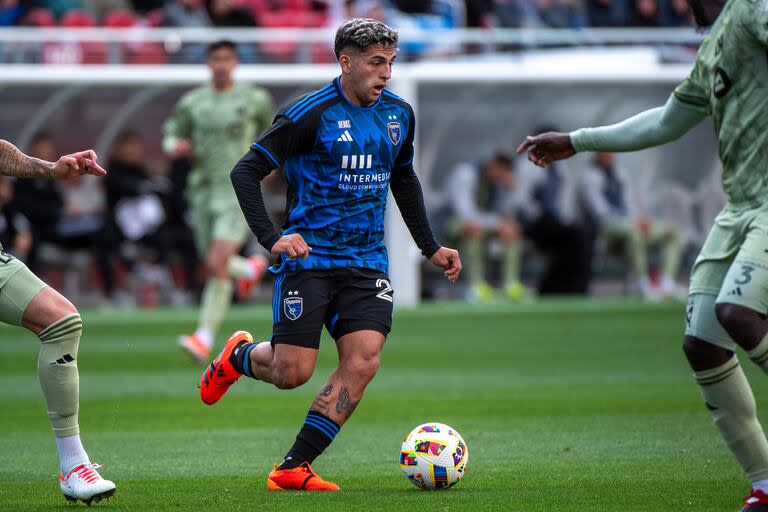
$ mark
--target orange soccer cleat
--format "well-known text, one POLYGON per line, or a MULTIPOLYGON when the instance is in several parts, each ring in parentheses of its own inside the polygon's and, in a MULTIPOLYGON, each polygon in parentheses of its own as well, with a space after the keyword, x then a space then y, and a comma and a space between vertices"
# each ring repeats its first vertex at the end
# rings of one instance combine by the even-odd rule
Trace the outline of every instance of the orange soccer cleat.
POLYGON ((328 491, 340 491, 339 485, 324 480, 313 471, 309 463, 303 462, 300 466, 290 469, 279 470, 277 465, 275 465, 267 480, 267 488, 272 491, 285 490, 328 491))
POLYGON ((203 402, 209 405, 216 403, 227 391, 231 385, 237 381, 242 374, 235 369, 230 361, 230 357, 235 347, 243 341, 252 342, 253 338, 251 334, 245 331, 236 331, 229 339, 222 350, 206 370, 203 372, 200 383, 200 395, 203 402))
POLYGON ((238 278, 236 281, 236 288, 237 298, 242 301, 247 300, 251 295, 253 291, 258 285, 266 273, 269 263, 266 257, 260 254, 256 254, 248 258, 248 264, 253 270, 253 277, 249 278, 238 278))

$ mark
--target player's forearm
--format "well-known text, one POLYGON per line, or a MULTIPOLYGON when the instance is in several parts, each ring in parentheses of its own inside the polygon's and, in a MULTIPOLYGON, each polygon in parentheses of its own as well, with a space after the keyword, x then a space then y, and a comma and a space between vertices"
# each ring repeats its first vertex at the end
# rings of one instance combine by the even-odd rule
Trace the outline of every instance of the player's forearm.
POLYGON ((617 124, 594 128, 584 128, 575 131, 570 134, 572 145, 577 152, 589 151, 600 151, 623 152, 634 151, 664 144, 677 139, 694 127, 705 118, 706 114, 687 108, 678 100, 672 96, 664 106, 645 111, 617 124))
POLYGON ((395 200, 406 224, 414 240, 424 256, 428 259, 439 250, 440 246, 436 241, 430 227, 426 212, 421 186, 412 166, 405 168, 396 169, 392 174, 390 185, 395 200))
POLYGON ((22 153, 17 147, 5 140, 0 139, 0 174, 7 176, 23 178, 52 178, 51 170, 52 172, 53 163, 30 157, 22 153))
POLYGON ((263 155, 250 150, 235 166, 230 174, 231 180, 243 213, 249 226, 261 245, 269 251, 280 237, 279 232, 271 220, 265 206, 260 184, 261 180, 273 170, 274 166, 263 155))

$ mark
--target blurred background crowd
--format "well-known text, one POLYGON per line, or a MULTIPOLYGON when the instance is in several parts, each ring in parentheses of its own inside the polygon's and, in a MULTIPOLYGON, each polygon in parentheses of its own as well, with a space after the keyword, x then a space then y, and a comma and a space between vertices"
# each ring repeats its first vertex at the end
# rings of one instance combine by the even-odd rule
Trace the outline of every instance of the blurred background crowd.
MULTIPOLYGON (((101 27, 138 30, 142 27, 217 28, 334 28, 344 19, 359 16, 379 19, 400 30, 430 31, 463 28, 477 29, 520 28, 584 29, 590 27, 676 27, 693 25, 685 0, 26 0, 1 0, 0 5, 0 26, 55 27, 76 28, 101 27)), ((196 63, 204 59, 201 45, 183 46, 172 37, 162 41, 127 41, 117 48, 102 41, 79 42, 61 41, 38 44, 5 42, 0 49, 0 57, 6 62, 78 64, 129 63, 139 64, 196 63)), ((240 46, 241 60, 246 63, 265 62, 331 62, 326 45, 320 44, 303 53, 296 42, 262 41, 240 46)), ((439 52, 430 52, 424 43, 403 45, 403 59, 413 60, 439 53, 456 54, 456 47, 442 46, 439 52)), ((514 44, 504 50, 516 50, 514 44)))

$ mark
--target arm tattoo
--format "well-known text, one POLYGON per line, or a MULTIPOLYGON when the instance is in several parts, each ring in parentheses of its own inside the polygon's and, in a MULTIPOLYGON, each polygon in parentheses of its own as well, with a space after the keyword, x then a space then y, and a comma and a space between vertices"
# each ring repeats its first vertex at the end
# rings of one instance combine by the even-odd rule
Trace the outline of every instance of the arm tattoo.
POLYGON ((333 384, 329 384, 324 387, 316 398, 309 409, 327 415, 330 410, 330 401, 328 398, 331 394, 333 390, 333 384))
POLYGON ((336 413, 340 415, 345 413, 347 417, 351 416, 359 402, 355 402, 351 401, 349 393, 346 387, 342 387, 339 393, 339 396, 336 405, 336 413))
POLYGON ((4 140, 0 139, 0 175, 24 178, 51 178, 51 174, 47 164, 49 163, 39 159, 30 157, 24 154, 12 144, 4 140))

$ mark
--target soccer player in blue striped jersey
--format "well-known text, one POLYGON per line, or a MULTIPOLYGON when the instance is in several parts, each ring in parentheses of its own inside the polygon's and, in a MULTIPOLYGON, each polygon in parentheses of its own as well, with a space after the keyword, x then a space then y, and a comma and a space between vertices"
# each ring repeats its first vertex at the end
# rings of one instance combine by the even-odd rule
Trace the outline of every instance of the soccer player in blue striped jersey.
POLYGON ((276 275, 273 303, 273 334, 270 342, 254 343, 248 332, 236 332, 201 378, 201 398, 205 403, 214 404, 241 375, 268 382, 284 390, 304 384, 313 373, 323 325, 335 340, 340 362, 315 399, 291 449, 270 474, 266 485, 273 490, 338 490, 338 486, 317 476, 309 465, 327 448, 361 400, 364 390, 379 368, 380 354, 391 327, 393 293, 387 273, 388 261, 384 238, 384 224, 387 195, 390 187, 410 232, 425 257, 443 269, 447 280, 455 282, 462 268, 458 251, 440 246, 434 239, 426 216, 421 188, 413 167, 415 123, 414 111, 406 101, 385 89, 397 51, 397 33, 382 23, 368 19, 354 19, 343 24, 336 33, 335 52, 343 73, 321 89, 293 101, 278 113, 272 126, 252 146, 230 174, 247 222, 262 244, 281 259, 271 270, 276 275), (287 219, 281 234, 272 223, 264 206, 259 182, 277 167, 284 168, 288 184, 287 219))

